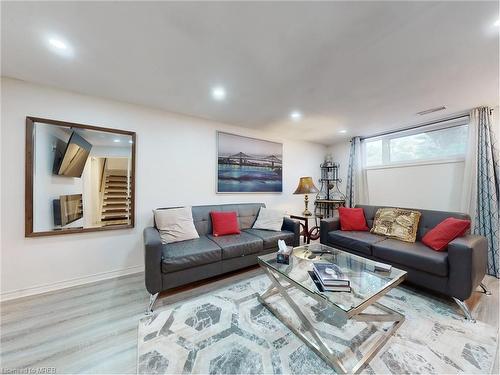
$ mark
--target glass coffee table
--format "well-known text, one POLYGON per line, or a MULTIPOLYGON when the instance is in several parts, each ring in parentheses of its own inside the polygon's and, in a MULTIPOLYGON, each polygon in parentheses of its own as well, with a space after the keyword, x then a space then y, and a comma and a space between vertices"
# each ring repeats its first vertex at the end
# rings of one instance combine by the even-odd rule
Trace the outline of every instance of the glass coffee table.
POLYGON ((271 281, 269 288, 259 297, 259 301, 289 328, 296 335, 315 352, 335 369, 336 373, 357 373, 361 371, 405 320, 403 315, 377 302, 377 300, 399 284, 405 279, 406 275, 405 271, 392 267, 388 271, 380 270, 380 263, 339 250, 319 243, 295 247, 287 265, 276 262, 276 252, 258 257, 258 262, 271 281), (332 311, 332 316, 336 326, 343 327, 350 319, 368 324, 380 322, 391 324, 382 330, 379 336, 368 348, 357 362, 350 369, 346 367, 332 349, 328 347, 324 338, 304 309, 302 304, 290 292, 297 289, 332 311), (349 279, 351 287, 351 292, 320 292, 307 272, 312 270, 313 262, 330 262, 337 265, 349 279), (289 316, 283 316, 276 304, 268 302, 278 294, 295 314, 295 324, 298 320, 300 327, 293 323, 289 316))

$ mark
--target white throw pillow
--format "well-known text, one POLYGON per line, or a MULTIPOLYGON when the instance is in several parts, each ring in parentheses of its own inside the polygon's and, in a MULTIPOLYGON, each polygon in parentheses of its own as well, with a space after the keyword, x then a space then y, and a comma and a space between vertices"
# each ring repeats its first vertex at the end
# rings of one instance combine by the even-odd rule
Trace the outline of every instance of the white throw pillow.
POLYGON ((154 214, 156 226, 159 230, 162 243, 166 244, 176 242, 199 238, 199 236, 194 225, 191 207, 184 207, 182 208, 162 209, 154 210, 154 214))
POLYGON ((257 219, 252 228, 255 229, 261 229, 275 231, 281 231, 283 223, 284 216, 285 216, 283 211, 261 207, 257 219))

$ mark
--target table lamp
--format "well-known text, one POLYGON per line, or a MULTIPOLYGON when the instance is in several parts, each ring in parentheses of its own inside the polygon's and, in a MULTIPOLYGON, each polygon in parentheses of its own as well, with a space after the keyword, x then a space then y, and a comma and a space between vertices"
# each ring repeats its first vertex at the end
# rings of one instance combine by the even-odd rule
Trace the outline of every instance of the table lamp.
POLYGON ((299 181, 299 184, 297 188, 293 194, 305 194, 304 202, 305 204, 305 210, 303 211, 303 215, 306 216, 311 216, 312 214, 308 209, 308 194, 314 193, 318 193, 319 191, 315 186, 311 177, 301 177, 299 181))

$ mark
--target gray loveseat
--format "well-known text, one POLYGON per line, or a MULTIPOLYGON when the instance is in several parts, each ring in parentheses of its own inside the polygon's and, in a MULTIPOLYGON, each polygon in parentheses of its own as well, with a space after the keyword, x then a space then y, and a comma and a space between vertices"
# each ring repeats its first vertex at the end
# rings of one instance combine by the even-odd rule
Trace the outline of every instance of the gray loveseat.
POLYGON ((262 203, 248 203, 246 204, 233 204, 198 206, 193 206, 192 211, 194 224, 200 237, 196 239, 167 244, 162 244, 158 230, 154 227, 144 228, 145 282, 146 288, 150 294, 150 304, 148 309, 150 313, 159 292, 196 281, 257 264, 257 256, 277 251, 277 241, 282 238, 289 246, 298 246, 300 227, 298 222, 284 218, 281 232, 251 229, 261 208, 266 206, 262 203), (236 211, 241 234, 230 235, 217 237, 212 236, 212 226, 210 216, 210 211, 236 211))
MULTIPOLYGON (((344 250, 357 255, 392 265, 408 272, 407 278, 409 282, 452 297, 461 308, 468 319, 473 320, 468 307, 463 301, 469 298, 474 290, 480 285, 486 294, 490 294, 482 283, 487 267, 487 239, 483 236, 467 234, 450 242, 446 251, 438 252, 429 248, 420 241, 427 231, 431 229, 448 217, 471 220, 468 215, 461 213, 415 209, 421 213, 417 234, 417 241, 413 244, 361 231, 340 231, 338 216, 322 220, 320 224, 320 239, 321 243, 344 250)), ((356 207, 363 208, 368 227, 371 229, 378 206, 358 205, 356 207)))

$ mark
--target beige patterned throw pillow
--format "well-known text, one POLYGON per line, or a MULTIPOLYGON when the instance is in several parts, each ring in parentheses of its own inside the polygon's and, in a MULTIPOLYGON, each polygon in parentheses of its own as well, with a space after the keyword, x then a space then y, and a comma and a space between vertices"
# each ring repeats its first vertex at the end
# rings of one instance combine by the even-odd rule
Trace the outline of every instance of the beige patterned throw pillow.
POLYGON ((418 225, 421 214, 420 212, 411 210, 396 208, 379 208, 376 213, 371 233, 377 234, 407 242, 415 242, 418 225))

